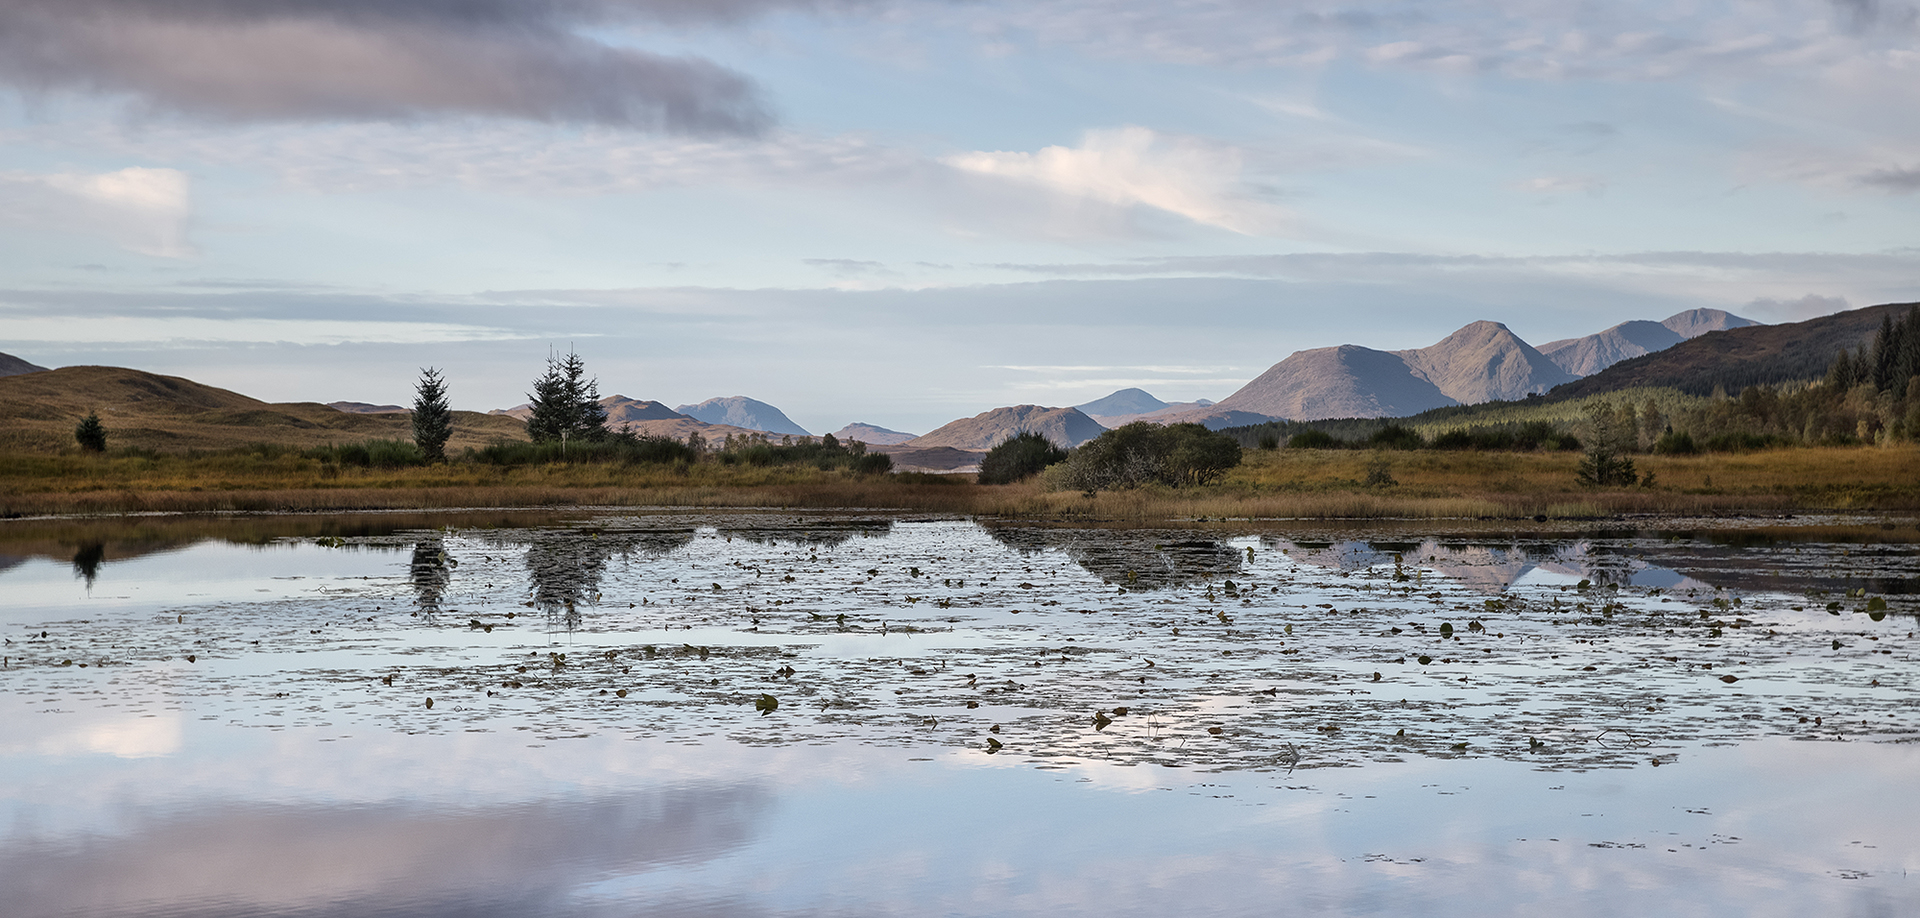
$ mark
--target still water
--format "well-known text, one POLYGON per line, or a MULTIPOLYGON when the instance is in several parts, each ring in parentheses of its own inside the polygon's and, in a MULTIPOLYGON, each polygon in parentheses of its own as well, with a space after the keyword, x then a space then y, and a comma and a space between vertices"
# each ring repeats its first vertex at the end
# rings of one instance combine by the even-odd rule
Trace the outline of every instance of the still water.
POLYGON ((864 514, 578 512, 574 513, 0 522, 0 912, 10 916, 1192 914, 1920 915, 1920 694, 1914 683, 1920 535, 1910 520, 1705 521, 1547 529, 1210 523, 1156 529, 1069 527, 864 514))

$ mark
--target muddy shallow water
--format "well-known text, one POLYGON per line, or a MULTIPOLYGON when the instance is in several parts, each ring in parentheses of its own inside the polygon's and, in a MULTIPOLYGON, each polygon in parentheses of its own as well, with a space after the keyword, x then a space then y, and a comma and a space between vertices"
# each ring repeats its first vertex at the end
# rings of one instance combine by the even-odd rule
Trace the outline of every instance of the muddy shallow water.
POLYGON ((1147 529, 1055 526, 858 514, 604 512, 192 521, 0 525, 0 788, 0 909, 9 915, 1327 913, 1920 914, 1920 806, 1905 787, 1920 769, 1920 694, 1915 687, 1920 534, 1905 520, 1689 521, 1551 528, 1213 523, 1147 529))

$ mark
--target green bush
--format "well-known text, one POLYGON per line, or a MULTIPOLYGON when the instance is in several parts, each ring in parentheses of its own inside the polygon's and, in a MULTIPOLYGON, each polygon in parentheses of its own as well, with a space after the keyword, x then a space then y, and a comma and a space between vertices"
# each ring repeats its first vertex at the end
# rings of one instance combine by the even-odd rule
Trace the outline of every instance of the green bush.
POLYGON ((1066 461, 1068 454, 1037 432, 1023 431, 991 448, 983 459, 977 479, 980 484, 1007 484, 1033 476, 1053 464, 1066 461))
POLYGON ((1700 448, 1689 433, 1677 431, 1668 431, 1657 440, 1653 447, 1653 453, 1663 455, 1694 455, 1700 452, 1700 448))
POLYGON ((1156 483, 1175 487, 1210 483, 1241 462, 1242 448, 1233 438, 1190 423, 1162 426, 1142 421, 1108 431, 1070 452, 1062 482, 1090 494, 1109 489, 1136 487, 1156 483))
POLYGON ((493 465, 511 467, 563 463, 656 464, 691 463, 698 460, 699 452, 688 444, 663 436, 640 436, 622 432, 610 434, 605 439, 564 443, 555 441, 537 442, 500 442, 470 453, 473 460, 493 465))
POLYGON ((427 464, 428 455, 414 443, 387 439, 375 439, 361 442, 320 447, 306 452, 307 457, 326 463, 366 468, 398 468, 427 464))
POLYGON ((1389 424, 1370 437, 1367 445, 1377 448, 1405 450, 1417 450, 1426 446, 1425 440, 1415 430, 1395 424, 1389 424))
POLYGON ((1308 430, 1293 435, 1287 442, 1287 448, 1292 449, 1330 449, 1337 448, 1342 444, 1330 434, 1319 430, 1308 430))

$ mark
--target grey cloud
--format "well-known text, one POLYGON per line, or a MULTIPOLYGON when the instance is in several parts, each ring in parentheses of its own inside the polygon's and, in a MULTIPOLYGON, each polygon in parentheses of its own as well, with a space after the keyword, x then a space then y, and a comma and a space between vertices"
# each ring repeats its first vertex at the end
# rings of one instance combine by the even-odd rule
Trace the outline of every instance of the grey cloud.
MULTIPOLYGON (((709 61, 655 54, 602 43, 578 31, 588 25, 629 18, 688 19, 692 3, 456 0, 283 0, 244 4, 233 0, 29 0, 0 7, 0 80, 29 92, 74 91, 128 97, 144 108, 237 120, 404 120, 451 115, 594 123, 695 134, 754 134, 768 123, 769 117, 750 79, 709 61)), ((742 16, 771 4, 738 0, 716 5, 703 16, 710 20, 742 16)))
POLYGON ((1920 167, 1909 168, 1891 167, 1871 171, 1859 176, 1857 180, 1860 184, 1898 194, 1911 193, 1920 190, 1920 167))

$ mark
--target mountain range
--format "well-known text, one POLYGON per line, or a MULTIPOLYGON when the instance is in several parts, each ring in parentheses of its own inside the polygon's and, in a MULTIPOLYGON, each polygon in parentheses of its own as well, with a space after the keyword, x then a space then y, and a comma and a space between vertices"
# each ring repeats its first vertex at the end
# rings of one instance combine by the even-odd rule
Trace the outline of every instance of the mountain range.
POLYGON ((1151 417, 1157 422, 1198 422, 1215 429, 1277 419, 1308 420, 1349 417, 1398 417, 1446 406, 1515 399, 1543 393, 1614 364, 1714 331, 1758 324, 1723 311, 1702 309, 1678 314, 1661 323, 1628 322, 1592 335, 1550 343, 1553 354, 1532 347, 1500 322, 1476 321, 1426 348, 1385 351, 1350 344, 1295 352, 1214 406, 1151 417))
MULTIPOLYGON (((1595 334, 1532 347, 1499 322, 1475 321, 1428 347, 1389 352, 1352 344, 1294 352, 1221 402, 1169 403, 1135 387, 1075 407, 1008 406, 957 420, 921 436, 858 422, 835 433, 841 440, 858 440, 929 469, 962 469, 991 447, 1020 431, 1032 430, 1068 448, 1132 420, 1202 423, 1217 428, 1283 420, 1407 416, 1432 408, 1541 394, 1554 398, 1575 397, 1640 386, 1669 386, 1697 394, 1820 377, 1839 349, 1860 346, 1886 318, 1902 315, 1913 304, 1887 304, 1771 327, 1718 310, 1691 310, 1661 322, 1627 321, 1595 334)), ((0 353, 0 444, 33 448, 70 446, 73 419, 97 408, 119 444, 152 448, 199 448, 258 441, 310 445, 373 437, 408 437, 408 417, 403 406, 353 402, 272 404, 180 378, 109 367, 46 368, 0 353)), ((659 402, 616 395, 600 400, 613 427, 681 439, 697 433, 712 442, 730 435, 807 435, 776 407, 744 396, 712 399, 676 410, 659 402)), ((486 413, 456 412, 456 446, 524 438, 529 405, 486 413)))

